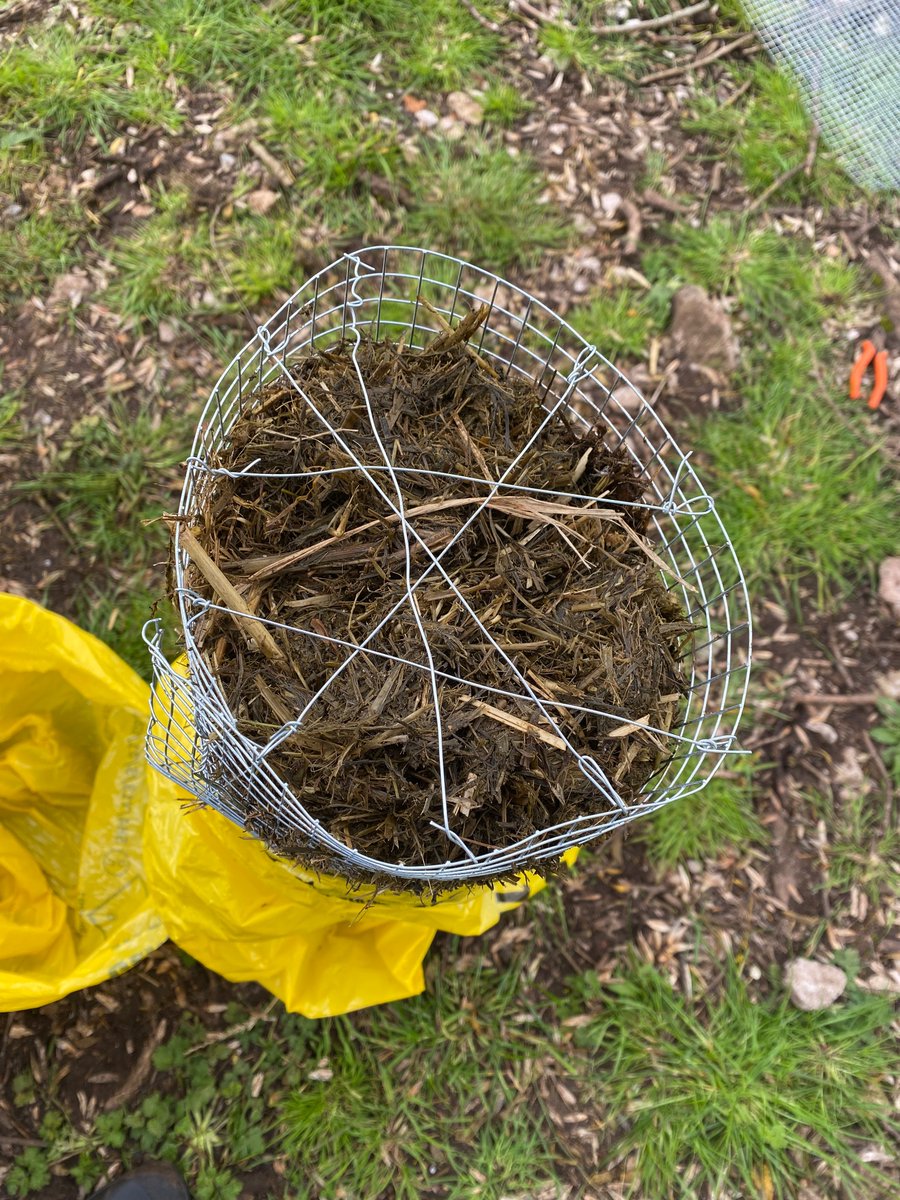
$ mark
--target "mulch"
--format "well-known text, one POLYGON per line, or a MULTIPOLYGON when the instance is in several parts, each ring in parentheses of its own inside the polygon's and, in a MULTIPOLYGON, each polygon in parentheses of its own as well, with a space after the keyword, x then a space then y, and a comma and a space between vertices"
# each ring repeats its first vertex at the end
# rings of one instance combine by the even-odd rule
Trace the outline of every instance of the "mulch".
MULTIPOLYGON (((580 428, 562 408, 549 419, 540 381, 500 375, 469 343, 489 312, 483 304, 422 350, 364 339, 301 359, 284 378, 251 396, 212 465, 213 477, 200 505, 197 554, 192 534, 182 535, 200 594, 220 603, 195 625, 198 644, 244 735, 261 746, 302 713, 304 719, 267 754, 267 761, 314 817, 351 848, 385 862, 438 867, 464 853, 443 831, 444 810, 454 833, 479 853, 505 848, 541 830, 611 809, 579 762, 590 755, 624 803, 632 803, 667 752, 664 734, 674 723, 685 685, 682 659, 692 626, 662 579, 651 541, 642 481, 625 449, 606 446, 601 430, 580 428), (223 605, 222 574, 231 585, 230 603, 278 624, 265 628, 223 605), (397 475, 356 468, 389 460, 397 475), (503 479, 511 486, 493 490, 472 480, 503 479), (372 653, 349 654, 353 645, 366 645, 372 653)), ((297 831, 277 802, 248 798, 243 779, 223 774, 219 785, 268 847, 306 866, 357 876, 358 870, 297 831)))

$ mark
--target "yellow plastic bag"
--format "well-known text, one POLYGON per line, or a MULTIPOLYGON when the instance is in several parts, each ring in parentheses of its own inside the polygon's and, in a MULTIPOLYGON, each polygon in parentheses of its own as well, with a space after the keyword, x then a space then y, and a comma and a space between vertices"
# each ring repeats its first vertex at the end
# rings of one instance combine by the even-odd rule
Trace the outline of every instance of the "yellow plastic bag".
MULTIPOLYGON (((184 807, 192 798, 145 764, 143 743, 151 689, 106 646, 64 619, 23 599, 0 595, 0 1011, 39 1006, 121 972, 160 944, 167 935, 203 963, 233 981, 258 980, 293 1010, 316 1018, 415 995, 423 989, 422 961, 437 930, 478 935, 546 884, 539 875, 522 876, 514 887, 461 889, 432 904, 407 896, 349 892, 342 879, 310 876, 269 855, 263 846, 214 811, 184 807)), ((152 705, 169 743, 189 753, 193 740, 189 726, 169 712, 156 693, 152 705)))
POLYGON ((164 792, 171 798, 176 790, 146 765, 142 749, 150 694, 147 685, 107 647, 63 618, 21 598, 0 593, 0 1011, 39 1006, 120 973, 160 944, 167 935, 148 895, 143 873, 142 834, 147 799, 164 792))
POLYGON ((270 856, 263 846, 211 809, 184 812, 178 802, 160 795, 151 802, 145 838, 145 860, 148 885, 173 940, 195 958, 232 981, 256 980, 281 999, 289 1010, 311 1017, 330 1016, 419 994, 424 986, 422 963, 436 931, 478 935, 546 885, 542 877, 528 873, 512 887, 462 889, 430 904, 408 895, 380 895, 372 902, 372 889, 349 892, 340 879, 310 876, 270 856))
MULTIPOLYGON (((234 981, 256 980, 281 999, 289 1010, 311 1017, 330 1016, 419 994, 424 988, 422 962, 437 930, 475 936, 497 923, 500 917, 546 886, 542 876, 523 874, 514 885, 494 889, 484 886, 457 890, 432 903, 407 895, 379 893, 370 888, 350 892, 340 878, 310 875, 270 855, 262 844, 207 807, 185 812, 177 800, 160 792, 150 803, 145 839, 145 863, 148 885, 172 939, 208 967, 234 981)), ((193 738, 188 723, 190 704, 188 690, 179 685, 187 667, 181 659, 152 700, 157 734, 167 745, 170 758, 189 759, 193 738)), ((562 856, 570 864, 578 854, 575 849, 562 856)))

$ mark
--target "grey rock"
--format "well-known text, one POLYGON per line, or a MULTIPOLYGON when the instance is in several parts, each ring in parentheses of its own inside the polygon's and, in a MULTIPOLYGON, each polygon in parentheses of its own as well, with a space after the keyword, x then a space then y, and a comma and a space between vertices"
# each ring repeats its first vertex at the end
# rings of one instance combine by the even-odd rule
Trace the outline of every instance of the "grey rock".
POLYGON ((896 616, 900 619, 900 557, 888 557, 881 562, 879 570, 879 597, 891 606, 896 616))
POLYGON ((673 298, 669 336, 673 353, 686 367, 715 375, 727 376, 735 370, 738 364, 739 349, 729 317, 720 304, 710 298, 702 288, 690 285, 680 288, 673 298))
POLYGON ((794 1006, 804 1011, 813 1011, 828 1008, 842 995, 847 983, 847 978, 844 972, 835 966, 801 958, 788 963, 785 973, 785 979, 790 989, 790 998, 794 1006))

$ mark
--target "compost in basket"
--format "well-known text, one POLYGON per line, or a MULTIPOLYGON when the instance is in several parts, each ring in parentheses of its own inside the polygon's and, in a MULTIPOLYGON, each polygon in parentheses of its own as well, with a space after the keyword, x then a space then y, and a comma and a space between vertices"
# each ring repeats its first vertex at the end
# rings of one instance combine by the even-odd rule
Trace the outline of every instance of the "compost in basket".
MULTIPOLYGON (((669 587, 675 578, 651 547, 642 479, 624 447, 613 448, 560 405, 550 421, 540 383, 520 375, 503 377, 470 344, 488 310, 480 306, 420 350, 387 340, 348 340, 290 363, 281 377, 250 394, 211 467, 194 524, 182 526, 180 544, 191 560, 187 583, 212 603, 192 631, 241 733, 267 751, 266 761, 310 814, 345 845, 382 862, 434 867, 465 856, 458 838, 478 854, 513 845, 532 834, 609 806, 578 760, 591 755, 626 805, 637 797, 668 754, 664 733, 674 725, 685 688, 682 655, 693 628, 669 587)), ((310 868, 350 875, 349 866, 231 782, 227 800, 272 850, 310 868)), ((393 887, 421 887, 413 881, 392 879, 393 887)))

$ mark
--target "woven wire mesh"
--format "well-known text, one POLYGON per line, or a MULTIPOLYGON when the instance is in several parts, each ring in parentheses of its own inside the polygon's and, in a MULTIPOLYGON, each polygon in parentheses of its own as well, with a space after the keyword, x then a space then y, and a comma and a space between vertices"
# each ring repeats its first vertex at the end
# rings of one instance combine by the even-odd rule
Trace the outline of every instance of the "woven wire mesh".
MULTIPOLYGON (((376 860, 345 845, 318 822, 268 763, 268 756, 303 720, 305 710, 262 745, 245 737, 198 647, 203 620, 212 609, 229 610, 192 590, 187 581, 188 557, 175 532, 174 579, 186 650, 184 672, 170 665, 163 654, 159 622, 149 622, 146 632, 154 669, 153 711, 147 737, 147 757, 160 771, 242 827, 253 810, 252 832, 272 845, 286 831, 303 834, 310 846, 330 851, 351 876, 363 871, 442 885, 497 876, 595 838, 703 786, 736 749, 736 731, 745 700, 750 660, 751 630, 747 594, 739 564, 710 497, 657 414, 615 366, 539 300, 489 272, 446 255, 415 248, 382 245, 347 254, 302 285, 224 370, 202 414, 188 465, 178 514, 188 521, 196 520, 221 468, 215 464, 233 426, 268 382, 283 379, 310 401, 287 372, 295 359, 367 336, 403 340, 412 349, 421 348, 441 331, 435 310, 451 325, 470 304, 488 303, 490 312, 478 336, 476 351, 503 373, 515 373, 537 382, 543 398, 543 429, 564 407, 586 430, 597 426, 610 448, 624 446, 644 481, 646 499, 637 503, 650 511, 656 551, 667 565, 666 586, 674 589, 695 626, 684 706, 674 728, 654 731, 666 744, 666 759, 637 802, 626 804, 593 758, 569 746, 597 793, 596 812, 540 831, 512 845, 481 853, 466 845, 454 829, 445 803, 440 824, 447 838, 447 861, 421 865, 376 860)), ((558 709, 578 706, 544 706, 519 672, 519 690, 499 694, 535 703, 535 721, 545 721, 566 740, 558 709)), ((498 693, 496 688, 436 671, 427 652, 414 664, 433 683, 437 737, 440 733, 439 678, 498 693)), ((390 498, 379 482, 391 467, 386 462, 358 465, 373 487, 373 503, 390 498)), ((303 626, 266 621, 301 650, 304 639, 323 635, 303 626)), ((390 657, 362 643, 330 638, 351 657, 363 652, 391 667, 390 657)), ((481 488, 517 490, 515 481, 471 480, 481 488)), ((551 496, 596 505, 597 498, 552 491, 551 496)), ((412 587, 440 565, 434 560, 412 587)))
POLYGON ((824 140, 856 182, 876 190, 900 188, 900 0, 742 0, 748 15, 773 57, 799 80, 811 116, 821 131, 824 140))

